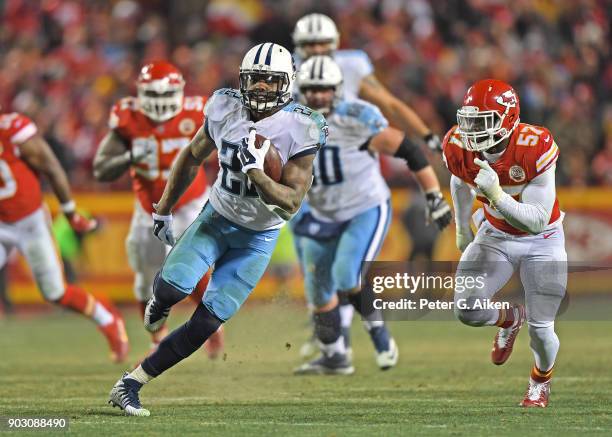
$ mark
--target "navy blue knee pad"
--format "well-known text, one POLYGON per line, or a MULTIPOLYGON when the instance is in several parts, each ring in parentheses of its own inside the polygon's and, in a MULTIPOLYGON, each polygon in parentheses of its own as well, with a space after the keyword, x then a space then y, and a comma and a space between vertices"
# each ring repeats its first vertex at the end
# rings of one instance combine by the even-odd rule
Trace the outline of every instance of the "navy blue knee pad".
POLYGON ((161 304, 166 307, 170 307, 182 300, 188 296, 187 294, 181 291, 171 284, 162 278, 161 272, 158 272, 155 277, 153 287, 153 293, 157 301, 161 304))

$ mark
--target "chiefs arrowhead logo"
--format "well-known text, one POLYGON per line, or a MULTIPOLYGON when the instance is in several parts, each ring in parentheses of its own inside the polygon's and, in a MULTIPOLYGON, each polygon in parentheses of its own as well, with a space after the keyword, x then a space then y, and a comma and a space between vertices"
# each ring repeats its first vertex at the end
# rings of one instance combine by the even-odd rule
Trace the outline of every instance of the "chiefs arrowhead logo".
POLYGON ((512 90, 508 90, 496 98, 496 102, 501 105, 508 107, 516 107, 517 101, 517 100, 516 96, 512 90))
POLYGON ((178 127, 181 134, 187 136, 192 134, 196 129, 196 125, 195 121, 190 118, 186 118, 182 120, 181 120, 178 127))
POLYGON ((516 182, 522 182, 524 181, 526 177, 525 172, 523 168, 517 165, 513 165, 509 170, 509 175, 510 179, 516 182))

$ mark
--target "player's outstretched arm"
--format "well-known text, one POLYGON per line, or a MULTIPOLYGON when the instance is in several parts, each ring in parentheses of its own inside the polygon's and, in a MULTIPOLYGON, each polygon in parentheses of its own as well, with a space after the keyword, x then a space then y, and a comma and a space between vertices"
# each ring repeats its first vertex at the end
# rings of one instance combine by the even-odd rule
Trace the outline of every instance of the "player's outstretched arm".
POLYGON ((472 209, 475 197, 475 192, 464 182, 459 178, 452 174, 450 184, 450 189, 455 213, 456 231, 456 244, 458 249, 463 252, 467 247, 474 237, 470 224, 472 209))
POLYGON ((132 152, 127 149, 124 140, 114 131, 110 131, 101 141, 96 152, 93 163, 93 171, 95 179, 102 182, 108 182, 113 181, 120 177, 130 166, 133 162, 132 152))
POLYGON ((255 184, 264 202, 277 206, 291 215, 295 214, 299 209, 303 199, 312 182, 312 167, 315 156, 315 153, 289 160, 283 168, 280 184, 276 182, 266 175, 263 170, 254 168, 248 170, 247 174, 251 182, 255 184))
POLYGON ((215 143, 206 135, 203 125, 191 140, 190 144, 181 151, 171 169, 168 181, 166 185, 162 196, 156 207, 157 214, 162 215, 168 215, 181 196, 189 186, 197 174, 198 169, 202 163, 215 149, 215 143))
POLYGON ((426 196, 428 204, 428 219, 436 223, 440 230, 449 225, 452 218, 450 207, 443 198, 440 189, 440 184, 434 171, 424 154, 420 146, 411 141, 404 133, 396 129, 387 127, 373 137, 370 142, 368 147, 371 150, 391 156, 397 157, 405 160, 409 168, 414 174, 421 188, 426 196))
POLYGON ((92 219, 87 219, 76 212, 76 206, 73 200, 67 175, 46 140, 41 135, 36 135, 19 145, 21 157, 29 166, 47 178, 55 195, 59 201, 62 210, 68 219, 74 230, 78 232, 87 232, 96 228, 97 222, 92 219))
POLYGON ((360 84, 359 95, 362 98, 378 106, 384 115, 390 122, 395 127, 405 132, 416 134, 423 139, 430 149, 434 150, 441 151, 441 145, 439 137, 432 132, 414 110, 388 91, 378 80, 374 75, 368 75, 362 79, 360 84))

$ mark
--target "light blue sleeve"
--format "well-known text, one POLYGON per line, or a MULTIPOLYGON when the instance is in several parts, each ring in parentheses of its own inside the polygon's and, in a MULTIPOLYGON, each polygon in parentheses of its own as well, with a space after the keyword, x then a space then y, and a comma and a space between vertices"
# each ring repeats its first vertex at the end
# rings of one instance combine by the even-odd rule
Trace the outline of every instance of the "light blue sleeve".
POLYGON ((356 122, 366 130, 369 137, 375 136, 390 125, 378 107, 362 100, 356 100, 354 101, 344 101, 334 110, 340 115, 350 117, 356 120, 356 122))

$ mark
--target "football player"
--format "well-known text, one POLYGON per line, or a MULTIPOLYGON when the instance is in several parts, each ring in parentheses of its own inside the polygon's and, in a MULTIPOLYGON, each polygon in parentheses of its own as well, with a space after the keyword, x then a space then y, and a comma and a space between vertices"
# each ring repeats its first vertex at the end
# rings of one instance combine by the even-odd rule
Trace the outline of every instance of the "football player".
MULTIPOLYGON (((125 97, 112 107, 109 122, 110 131, 101 141, 94 160, 94 177, 100 181, 113 181, 129 170, 136 199, 126 246, 129 264, 135 272, 134 291, 143 315, 146 303, 151 297, 154 278, 170 248, 164 245, 152 234, 153 222, 151 215, 154 203, 158 202, 168 179, 171 167, 181 150, 185 148, 202 124, 202 114, 206 100, 200 96, 184 96, 185 82, 181 73, 174 65, 164 61, 156 61, 143 66, 137 80, 137 97, 125 97)), ((207 183, 203 168, 199 167, 194 181, 178 201, 176 205, 173 224, 176 235, 180 236, 198 215, 208 197, 207 183)), ((222 347, 221 331, 207 343, 207 351, 213 359, 219 354, 222 347)), ((168 331, 163 327, 157 332, 152 334, 152 348, 156 347, 168 331)), ((207 276, 198 288, 204 290, 207 276)), ((192 296, 198 302, 202 296, 192 296)))
POLYGON ((139 391, 142 386, 193 353, 226 321, 236 313, 264 273, 284 222, 299 209, 302 200, 312 181, 312 163, 317 152, 326 142, 327 124, 320 114, 292 101, 291 96, 295 72, 290 52, 280 45, 268 42, 256 46, 247 52, 240 66, 240 89, 220 89, 209 99, 204 110, 205 124, 181 153, 172 169, 168 183, 153 215, 155 235, 167 242, 173 239, 171 231, 172 211, 177 201, 193 180, 203 160, 217 149, 221 169, 211 191, 210 199, 198 217, 176 243, 155 280, 153 296, 147 305, 145 313, 145 328, 154 332, 164 323, 172 306, 190 294, 199 280, 211 265, 216 265, 204 298, 189 321, 165 337, 157 349, 132 372, 124 374, 111 391, 110 402, 131 415, 148 416, 149 412, 139 403, 139 391), (264 159, 272 142, 278 150, 283 164, 282 180, 278 184, 263 172, 264 159), (256 148, 256 131, 268 139, 256 148))
POLYGON ((312 13, 304 16, 297 21, 292 36, 296 52, 295 57, 296 63, 300 64, 313 55, 327 55, 332 56, 341 69, 344 80, 343 85, 344 98, 348 100, 360 98, 373 104, 379 108, 384 116, 389 120, 391 125, 405 132, 413 133, 422 138, 429 148, 437 151, 441 150, 440 138, 431 131, 416 113, 415 111, 395 96, 380 83, 374 74, 374 69, 368 55, 363 50, 338 50, 340 36, 334 21, 328 16, 317 13, 312 13))
MULTIPOLYGON (((294 233, 304 238, 301 245, 307 300, 314 309, 315 332, 322 352, 321 357, 296 368, 296 374, 351 374, 354 370, 341 331, 340 312, 337 292, 343 293, 361 314, 376 350, 376 362, 381 369, 386 370, 396 365, 399 353, 396 343, 390 335, 380 313, 372 311, 372 306, 364 305, 360 285, 362 262, 375 260, 385 238, 391 218, 390 191, 380 171, 378 152, 403 158, 416 177, 425 193, 441 198, 439 183, 419 146, 413 143, 400 131, 392 128, 376 106, 362 100, 345 100, 342 96, 342 73, 337 63, 329 56, 312 56, 300 67, 297 83, 301 98, 306 105, 320 112, 326 117, 329 127, 328 144, 318 154, 314 163, 314 183, 307 195, 309 208, 294 225, 294 233)), ((442 201, 446 208, 435 221, 441 229, 451 222, 450 206, 442 201)))
MULTIPOLYGON (((317 13, 311 13, 297 20, 292 36, 295 47, 294 57, 299 70, 299 65, 313 55, 330 55, 340 67, 343 78, 343 98, 350 100, 360 98, 377 106, 392 126, 412 135, 420 136, 431 150, 441 151, 440 137, 432 132, 411 107, 400 100, 384 87, 375 76, 374 68, 367 54, 362 50, 348 50, 338 49, 340 36, 334 21, 328 16, 317 13)), ((426 194, 427 209, 430 221, 435 221, 435 217, 444 216, 447 206, 441 196, 437 197, 432 193, 426 194)), ((349 339, 353 308, 346 300, 346 296, 340 294, 343 331, 346 340, 349 339)), ((300 351, 305 358, 315 350, 310 343, 306 343, 300 351)), ((301 260, 300 237, 294 240, 298 256, 301 260)), ((429 166, 422 174, 428 173, 428 178, 435 180, 435 174, 429 166)), ((305 202, 303 207, 304 213, 309 206, 305 202)), ((290 224, 293 229, 294 220, 290 224)))
POLYGON ((471 326, 499 326, 490 356, 494 364, 501 365, 508 360, 521 326, 527 321, 535 363, 531 371, 528 388, 521 405, 525 407, 546 407, 549 399, 551 375, 560 343, 554 329, 554 319, 565 292, 567 280, 567 255, 564 247, 563 216, 556 199, 555 168, 559 150, 549 130, 543 127, 520 122, 520 108, 518 95, 510 85, 499 80, 485 79, 477 82, 469 88, 457 113, 457 125, 448 132, 443 141, 443 154, 448 168, 452 174, 451 191, 455 210, 457 246, 463 253, 455 276, 482 281, 462 292, 455 290, 455 313, 462 322, 471 326), (516 304, 508 309, 493 309, 487 303, 504 285, 518 268, 524 289, 526 305, 516 304), (483 203, 484 221, 478 221, 476 237, 469 226, 474 197, 483 203))
POLYGON ((50 224, 44 207, 39 174, 46 177, 72 228, 78 233, 88 233, 97 227, 96 220, 84 218, 77 210, 71 192, 67 176, 48 144, 39 133, 33 121, 18 113, 0 114, 0 267, 4 266, 11 251, 15 247, 22 253, 32 271, 39 289, 46 300, 82 314, 92 319, 106 338, 109 344, 113 361, 122 362, 127 356, 129 345, 123 319, 115 307, 108 301, 96 298, 76 285, 68 285, 64 278, 61 260, 51 233, 50 224))

